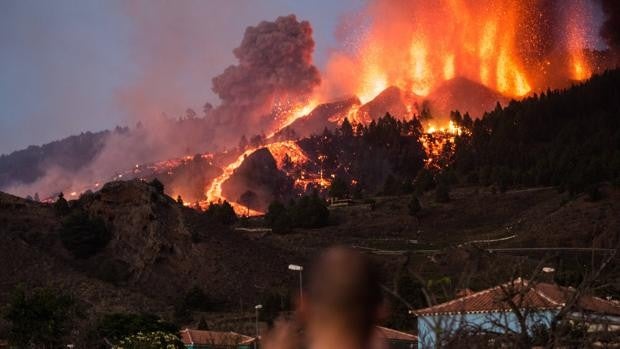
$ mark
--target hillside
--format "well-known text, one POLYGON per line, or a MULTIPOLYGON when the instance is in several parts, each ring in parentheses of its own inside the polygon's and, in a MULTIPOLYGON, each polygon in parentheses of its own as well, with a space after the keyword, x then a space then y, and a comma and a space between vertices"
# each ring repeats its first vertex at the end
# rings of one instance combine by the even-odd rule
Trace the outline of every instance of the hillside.
MULTIPOLYGON (((484 249, 510 248, 581 247, 613 248, 620 239, 620 188, 604 186, 602 200, 591 202, 586 195, 574 197, 551 188, 534 188, 500 193, 483 187, 461 187, 453 189, 448 203, 438 203, 431 191, 420 197, 422 211, 415 217, 408 214, 409 195, 376 197, 375 209, 364 203, 331 209, 331 225, 318 229, 298 229, 285 235, 240 231, 212 224, 201 212, 183 207, 143 181, 111 182, 100 191, 70 203, 73 210, 83 210, 104 220, 112 233, 112 239, 102 251, 87 259, 73 258, 59 241, 58 232, 62 220, 51 205, 35 203, 4 194, 0 195, 0 272, 3 276, 0 285, 0 302, 5 302, 9 293, 17 284, 50 285, 70 291, 85 305, 90 320, 111 311, 150 311, 171 319, 174 306, 191 286, 197 286, 204 290, 214 307, 206 315, 225 329, 242 325, 229 319, 245 315, 238 312, 240 301, 247 306, 258 299, 268 299, 274 292, 295 293, 296 277, 285 269, 289 263, 307 264, 324 248, 336 244, 351 246, 371 255, 384 267, 384 285, 396 291, 405 275, 416 275, 428 281, 447 277, 451 280, 450 293, 462 287, 483 288, 510 274, 511 268, 496 271, 495 267, 525 256, 527 260, 536 261, 546 255, 554 257, 549 261, 560 270, 563 281, 578 272, 580 263, 588 263, 592 257, 590 252, 509 250, 492 254, 484 249)), ((620 284, 606 283, 605 294, 620 294, 620 284)), ((617 266, 605 275, 605 280, 619 280, 617 266)), ((408 325, 391 318, 394 326, 405 329, 408 325)), ((414 305, 421 301, 413 295, 406 295, 414 305)), ((261 218, 255 218, 251 225, 261 224, 261 218)))
POLYGON ((88 258, 74 258, 63 246, 59 239, 59 230, 65 218, 59 216, 52 205, 37 203, 0 193, 0 276, 0 303, 4 304, 11 290, 21 282, 32 286, 50 285, 72 292, 87 305, 90 314, 117 311, 149 311, 166 315, 191 287, 200 286, 212 303, 224 309, 243 300, 249 303, 271 287, 276 287, 286 281, 286 265, 293 260, 288 253, 258 241, 254 241, 225 227, 214 225, 198 212, 180 205, 168 197, 160 194, 152 186, 140 181, 107 183, 99 192, 82 196, 79 200, 70 202, 72 212, 81 211, 103 220, 111 233, 111 240, 103 250, 88 258))

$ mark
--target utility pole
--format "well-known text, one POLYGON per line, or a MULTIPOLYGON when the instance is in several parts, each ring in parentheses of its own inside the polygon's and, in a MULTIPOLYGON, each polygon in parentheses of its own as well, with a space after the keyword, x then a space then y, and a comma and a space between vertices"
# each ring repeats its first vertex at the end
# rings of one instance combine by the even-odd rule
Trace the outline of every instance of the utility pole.
POLYGON ((262 309, 263 306, 260 304, 256 305, 255 306, 255 325, 256 337, 254 343, 254 349, 257 349, 257 345, 259 338, 259 329, 258 324, 259 314, 259 310, 262 309))
POLYGON ((294 271, 298 271, 299 273, 299 291, 300 303, 302 302, 303 298, 303 275, 302 277, 303 268, 302 266, 293 264, 288 265, 288 269, 294 271))

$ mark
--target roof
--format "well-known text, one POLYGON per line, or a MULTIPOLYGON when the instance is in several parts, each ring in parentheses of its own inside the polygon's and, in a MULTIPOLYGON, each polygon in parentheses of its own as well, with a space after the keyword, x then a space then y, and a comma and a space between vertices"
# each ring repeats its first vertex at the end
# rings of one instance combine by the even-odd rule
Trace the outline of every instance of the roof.
POLYGON ((250 344, 254 342, 255 338, 244 335, 234 332, 207 331, 203 330, 195 330, 186 328, 186 329, 180 331, 181 340, 186 345, 196 344, 199 345, 203 345, 232 346, 250 344))
MULTIPOLYGON (((533 309, 542 310, 563 308, 575 293, 575 289, 570 287, 563 287, 556 284, 544 283, 535 283, 519 278, 511 282, 464 296, 445 303, 417 310, 412 312, 417 316, 452 314, 481 313, 511 311, 511 304, 523 309, 533 309)), ((582 295, 575 306, 576 310, 609 315, 620 315, 620 303, 616 301, 610 301, 589 295, 582 295)))
POLYGON ((418 342, 418 337, 412 334, 392 329, 380 326, 376 326, 377 331, 379 332, 381 336, 387 340, 398 341, 418 342))

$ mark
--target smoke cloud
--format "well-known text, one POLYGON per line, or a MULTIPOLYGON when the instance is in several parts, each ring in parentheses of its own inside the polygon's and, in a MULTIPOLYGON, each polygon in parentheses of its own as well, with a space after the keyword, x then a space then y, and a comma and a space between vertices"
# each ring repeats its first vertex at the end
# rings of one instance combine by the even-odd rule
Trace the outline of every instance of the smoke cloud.
POLYGON ((312 55, 315 45, 312 35, 312 27, 308 21, 298 21, 294 14, 277 18, 274 22, 263 21, 256 26, 247 28, 240 46, 233 51, 239 64, 230 66, 221 74, 213 79, 213 90, 220 98, 222 103, 214 112, 220 125, 234 125, 238 136, 242 132, 252 132, 256 134, 273 126, 273 117, 269 118, 275 106, 299 102, 307 98, 321 81, 318 70, 313 64, 312 55))

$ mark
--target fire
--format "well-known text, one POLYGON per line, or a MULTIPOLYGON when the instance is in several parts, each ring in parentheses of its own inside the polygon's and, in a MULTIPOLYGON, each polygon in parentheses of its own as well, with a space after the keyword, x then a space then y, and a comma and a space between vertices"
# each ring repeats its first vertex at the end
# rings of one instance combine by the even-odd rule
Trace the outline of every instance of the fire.
POLYGON ((355 43, 352 52, 334 54, 327 65, 325 82, 328 90, 343 91, 356 94, 364 104, 389 86, 396 86, 409 95, 428 96, 443 82, 458 77, 463 77, 480 83, 509 97, 518 98, 539 90, 543 90, 567 79, 582 80, 591 76, 593 70, 583 53, 588 44, 585 31, 596 27, 587 23, 592 20, 584 0, 573 0, 564 14, 557 19, 568 31, 563 38, 555 38, 556 33, 543 25, 550 15, 544 2, 532 0, 496 0, 483 2, 475 0, 402 1, 376 0, 370 2, 364 13, 371 25, 362 32, 352 32, 350 40, 355 43))
POLYGON ((309 161, 308 157, 304 152, 295 142, 291 141, 285 141, 283 142, 277 142, 269 144, 266 147, 270 152, 276 161, 278 168, 281 169, 284 167, 284 160, 287 155, 293 165, 299 165, 309 161))
POLYGON ((267 135, 267 138, 271 138, 279 131, 292 124, 296 120, 309 114, 319 103, 319 99, 316 97, 312 97, 305 103, 299 104, 289 109, 283 110, 279 113, 284 115, 280 123, 275 127, 274 127, 272 132, 267 135))
POLYGON ((419 96, 426 96, 430 91, 432 84, 432 73, 428 66, 427 58, 428 54, 427 50, 427 46, 425 42, 421 40, 414 40, 410 49, 412 75, 412 91, 419 96))
POLYGON ((434 167, 440 167, 439 161, 442 155, 443 150, 448 143, 454 143, 455 136, 461 134, 462 130, 453 122, 449 120, 448 124, 440 126, 436 126, 432 123, 427 124, 425 128, 425 133, 421 139, 421 141, 427 155, 426 166, 427 168, 434 167))
POLYGON ((425 129, 425 133, 430 134, 439 133, 437 132, 444 133, 445 133, 453 135, 459 135, 461 132, 460 128, 452 121, 449 121, 447 125, 437 127, 432 123, 428 123, 428 124, 425 129))
POLYGON ((387 78, 378 66, 370 65, 368 69, 364 75, 364 79, 357 94, 362 104, 367 103, 384 90, 388 87, 388 83, 387 78))
POLYGON ((571 69, 570 73, 573 80, 581 81, 587 79, 592 75, 592 71, 585 57, 583 50, 587 43, 585 28, 581 25, 586 19, 586 11, 584 11, 585 4, 580 0, 570 4, 571 9, 570 10, 571 15, 568 21, 568 35, 570 51, 570 59, 571 69))
POLYGON ((284 141, 280 142, 274 142, 261 147, 254 147, 246 150, 231 162, 224 166, 223 172, 210 183, 205 194, 206 200, 200 203, 204 209, 212 202, 222 201, 224 200, 228 201, 238 214, 248 214, 252 216, 260 215, 264 212, 253 210, 248 211, 246 207, 229 198, 227 198, 223 195, 222 188, 223 183, 227 181, 248 156, 260 149, 267 148, 270 152, 276 161, 278 168, 282 169, 284 165, 284 160, 287 154, 293 165, 298 165, 303 163, 309 161, 308 157, 298 145, 293 141, 284 141))
MULTIPOLYGON (((223 167, 223 171, 221 175, 213 179, 206 193, 206 203, 215 202, 219 200, 226 200, 222 194, 222 185, 225 181, 229 179, 236 169, 242 164, 246 157, 255 152, 258 148, 251 148, 246 150, 240 155, 232 162, 223 167)), ((232 205, 233 201, 229 201, 232 205)))

